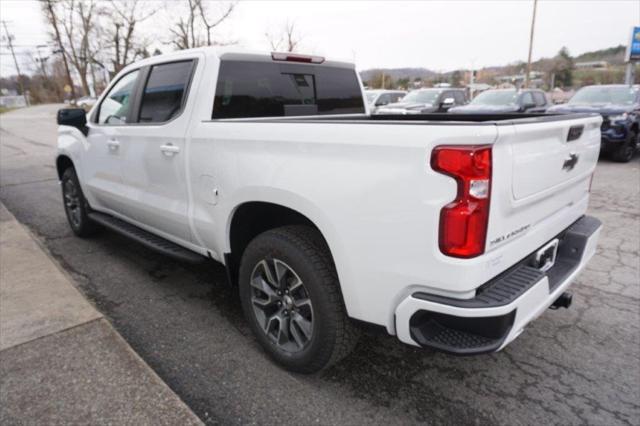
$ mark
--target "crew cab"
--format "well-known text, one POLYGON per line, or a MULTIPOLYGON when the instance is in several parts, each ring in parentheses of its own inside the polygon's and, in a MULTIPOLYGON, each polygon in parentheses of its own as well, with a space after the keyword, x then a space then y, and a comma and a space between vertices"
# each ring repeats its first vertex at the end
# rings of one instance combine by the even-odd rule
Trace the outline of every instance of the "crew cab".
POLYGON ((377 325, 406 344, 457 354, 478 354, 502 349, 548 308, 570 305, 569 286, 594 254, 601 225, 597 219, 586 215, 591 180, 600 150, 600 115, 487 114, 479 115, 424 114, 368 115, 360 81, 353 64, 291 53, 264 54, 202 48, 147 58, 126 67, 117 75, 89 113, 75 109, 59 110, 57 167, 68 224, 78 237, 89 237, 104 227, 184 262, 217 261, 225 265, 230 282, 237 287, 245 316, 259 343, 275 361, 294 372, 317 372, 344 357, 355 344, 362 323, 377 325))
POLYGON ((610 155, 613 160, 619 162, 629 162, 637 151, 640 151, 640 86, 618 85, 598 85, 584 87, 577 91, 567 104, 553 106, 548 111, 556 113, 569 113, 582 112, 599 113, 604 118, 601 126, 601 151, 605 154, 610 155))
POLYGON ((453 107, 448 112, 453 113, 476 114, 489 113, 495 113, 544 112, 550 105, 543 90, 529 89, 524 89, 520 90, 512 89, 494 89, 487 90, 479 94, 467 105, 453 107))

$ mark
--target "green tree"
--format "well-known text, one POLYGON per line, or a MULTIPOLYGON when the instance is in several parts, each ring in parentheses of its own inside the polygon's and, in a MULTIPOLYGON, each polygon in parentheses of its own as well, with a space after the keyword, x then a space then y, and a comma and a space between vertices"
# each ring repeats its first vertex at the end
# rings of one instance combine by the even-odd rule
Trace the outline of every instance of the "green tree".
POLYGON ((555 87, 571 87, 573 84, 573 79, 574 61, 566 47, 562 47, 558 54, 553 59, 553 65, 550 71, 555 74, 555 87))
POLYGON ((450 74, 449 79, 449 83, 450 83, 452 87, 458 87, 460 84, 461 79, 462 81, 462 74, 460 70, 455 70, 450 74))
POLYGON ((388 74, 384 74, 381 72, 376 72, 368 81, 370 88, 375 89, 391 89, 395 87, 393 80, 388 74))
POLYGON ((396 81, 396 88, 401 89, 406 89, 409 87, 410 79, 408 78, 401 78, 396 81))

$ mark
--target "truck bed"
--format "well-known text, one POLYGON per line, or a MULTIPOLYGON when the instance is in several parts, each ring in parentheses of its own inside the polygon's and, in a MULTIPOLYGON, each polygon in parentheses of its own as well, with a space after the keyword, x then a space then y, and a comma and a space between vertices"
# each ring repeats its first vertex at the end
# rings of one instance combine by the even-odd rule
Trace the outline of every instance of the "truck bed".
POLYGON ((405 123, 409 124, 442 125, 453 124, 458 125, 471 124, 504 125, 551 122, 598 116, 598 114, 590 113, 575 113, 571 114, 551 113, 512 113, 490 114, 463 114, 429 113, 427 114, 414 114, 406 115, 400 114, 370 115, 360 114, 356 115, 324 116, 320 115, 314 116, 281 117, 234 119, 216 119, 211 121, 273 122, 290 122, 301 123, 305 122, 326 123, 373 124, 371 123, 398 124, 405 123))

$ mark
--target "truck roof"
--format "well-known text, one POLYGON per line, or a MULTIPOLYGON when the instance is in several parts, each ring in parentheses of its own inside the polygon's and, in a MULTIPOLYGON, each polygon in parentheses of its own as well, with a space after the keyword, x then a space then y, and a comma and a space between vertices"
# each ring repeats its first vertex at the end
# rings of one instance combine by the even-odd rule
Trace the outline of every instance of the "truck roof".
POLYGON ((355 69, 355 65, 352 62, 328 59, 321 56, 298 53, 254 51, 254 50, 240 49, 236 47, 219 47, 207 46, 171 52, 143 59, 127 66, 124 70, 130 70, 153 64, 190 58, 194 57, 194 55, 202 55, 222 60, 240 60, 266 62, 279 61, 287 61, 287 59, 274 59, 274 55, 278 55, 285 58, 292 57, 299 60, 290 60, 302 65, 327 66, 355 69), (300 59, 312 58, 316 59, 320 62, 310 63, 306 63, 300 59))

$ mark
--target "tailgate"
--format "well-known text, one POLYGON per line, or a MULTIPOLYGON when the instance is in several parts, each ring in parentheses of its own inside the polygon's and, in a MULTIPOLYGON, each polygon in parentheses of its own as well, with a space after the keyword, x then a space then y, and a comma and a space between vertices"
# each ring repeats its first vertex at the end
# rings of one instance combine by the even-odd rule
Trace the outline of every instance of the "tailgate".
MULTIPOLYGON (((492 195, 487 242, 487 252, 525 234, 535 233, 539 238, 529 238, 533 245, 540 244, 560 232, 585 213, 591 177, 599 158, 601 116, 562 117, 550 116, 537 120, 524 120, 498 126, 498 138, 493 149, 493 174, 492 195)), ((532 250, 538 247, 528 247, 532 250)))

